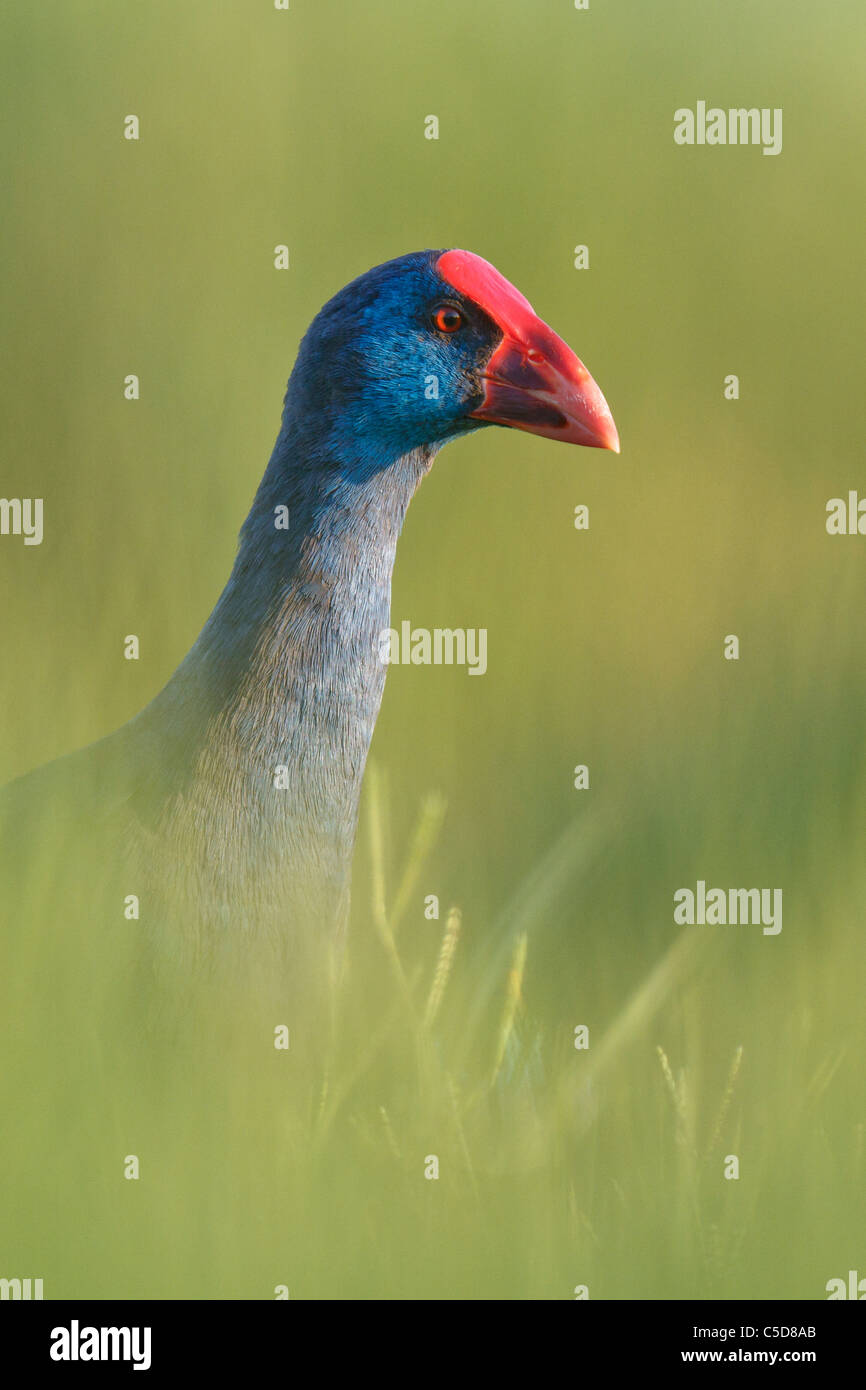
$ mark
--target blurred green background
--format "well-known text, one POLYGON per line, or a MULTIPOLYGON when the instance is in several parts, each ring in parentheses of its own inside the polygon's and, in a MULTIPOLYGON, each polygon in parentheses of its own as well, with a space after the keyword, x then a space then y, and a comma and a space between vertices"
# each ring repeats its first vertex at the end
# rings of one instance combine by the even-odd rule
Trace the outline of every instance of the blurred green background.
MULTIPOLYGON (((489 629, 487 675, 442 666, 390 671, 358 844, 349 993, 322 1106, 294 1104, 293 1056, 253 1045, 195 1061, 213 1083, 196 1091, 182 1067, 142 1098, 137 1124, 108 1120, 113 1086, 129 1106, 134 1084, 117 1058, 81 1164, 65 1163, 73 1112, 47 1105, 30 1121, 56 1150, 56 1168, 23 1192, 5 1181, 1 1275, 42 1275, 48 1296, 266 1297, 283 1282, 295 1297, 569 1298, 584 1283, 592 1298, 823 1297, 826 1280, 866 1266, 863 865, 866 538, 826 535, 825 502, 866 484, 861 464, 865 13, 855 0, 821 10, 808 0, 602 4, 579 13, 568 0, 442 0, 210 4, 81 0, 52 7, 7 6, 2 59, 4 334, 2 495, 45 498, 43 546, 2 537, 2 780, 117 728, 159 690, 197 635, 229 571, 238 531, 269 455, 297 342, 323 301, 371 265, 420 247, 464 246, 494 261, 588 364, 618 420, 623 455, 568 449, 516 432, 488 429, 444 451, 409 512, 394 576, 393 621, 489 629), (784 151, 675 146, 673 111, 697 103, 784 108, 784 151), (783 888, 784 929, 674 927, 672 893, 702 878, 715 885, 783 888), (415 1022, 394 1005, 401 989, 380 938, 408 865, 411 889, 398 940, 415 1022), (456 954, 436 1021, 423 1022, 448 906, 463 913, 456 954), (413 825, 434 792, 448 808, 423 864, 413 825), (121 1181, 124 1153, 146 1153, 139 1184, 121 1181), (123 661, 124 635, 141 637, 141 661, 123 661), (725 634, 740 636, 740 662, 722 660, 725 634), (574 764, 590 765, 590 790, 572 789, 574 764), (575 504, 590 506, 590 531, 573 529, 575 504), (140 375, 141 400, 124 400, 126 374, 140 375), (740 1156, 740 1181, 722 1179, 728 1153, 740 1156), (127 113, 141 119, 139 142, 122 138, 127 113), (570 1043, 577 1023, 591 1029, 587 1053, 570 1043), (290 270, 273 269, 276 244, 289 244, 290 270), (575 244, 589 245, 590 269, 573 269, 575 244), (428 1153, 441 1156, 438 1183, 423 1178, 428 1153), (726 374, 740 376, 740 400, 724 400, 726 374), (439 116, 439 141, 423 138, 426 115, 439 116), (438 923, 422 913, 429 893, 443 905, 438 923)), ((26 1149, 7 1075, 6 1146, 26 1149)), ((72 973, 64 999, 93 986, 72 973)))

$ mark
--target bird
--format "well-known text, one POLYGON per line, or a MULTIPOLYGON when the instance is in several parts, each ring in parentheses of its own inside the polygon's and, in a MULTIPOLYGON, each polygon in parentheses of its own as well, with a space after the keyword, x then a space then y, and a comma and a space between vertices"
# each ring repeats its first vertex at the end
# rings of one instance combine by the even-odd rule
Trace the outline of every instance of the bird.
POLYGON ((231 573, 197 640, 153 701, 117 731, 10 784, 2 797, 8 859, 17 860, 23 841, 55 831, 71 810, 77 836, 92 839, 118 892, 145 884, 178 959, 201 963, 226 943, 245 953, 272 945, 290 968, 298 968, 311 941, 344 939, 361 785, 386 678, 379 637, 390 625, 391 582, 400 531, 410 502, 443 445, 484 427, 509 427, 571 444, 620 452, 618 431, 602 392, 573 350, 537 315, 524 295, 481 255, 455 248, 408 253, 378 265, 347 284, 316 315, 301 342, 287 387, 278 437, 242 529, 231 573))

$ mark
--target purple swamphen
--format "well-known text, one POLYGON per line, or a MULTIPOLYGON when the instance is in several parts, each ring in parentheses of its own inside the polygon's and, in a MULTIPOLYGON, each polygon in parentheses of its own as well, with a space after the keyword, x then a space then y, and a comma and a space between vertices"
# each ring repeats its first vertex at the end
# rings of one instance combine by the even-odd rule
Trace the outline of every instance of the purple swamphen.
POLYGON ((102 741, 34 772, 5 790, 7 829, 12 838, 58 829, 61 783, 80 835, 103 836, 103 859, 118 858, 118 892, 147 891, 199 953, 217 936, 272 937, 294 952, 305 932, 327 933, 345 920, 361 781, 386 678, 378 637, 389 625, 391 579, 398 538, 409 501, 444 443, 489 424, 503 425, 571 443, 619 451, 616 426, 600 390, 575 354, 534 312, 527 300, 487 261, 462 249, 411 253, 375 267, 342 289, 317 315, 303 339, 288 386, 279 437, 243 528, 232 573, 197 641, 163 689, 137 717, 102 741))

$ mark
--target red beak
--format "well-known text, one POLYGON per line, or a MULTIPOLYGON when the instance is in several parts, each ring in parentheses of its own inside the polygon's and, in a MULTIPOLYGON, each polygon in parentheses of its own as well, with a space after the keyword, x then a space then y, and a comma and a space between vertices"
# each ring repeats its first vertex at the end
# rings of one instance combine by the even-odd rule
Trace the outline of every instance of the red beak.
POLYGON ((455 250, 444 253, 437 262, 437 271, 447 282, 478 305, 501 328, 503 336, 483 372, 485 392, 481 405, 471 413, 473 417, 576 444, 620 452, 618 431, 604 397, 586 368, 564 341, 535 314, 530 304, 491 264, 470 252, 455 250))

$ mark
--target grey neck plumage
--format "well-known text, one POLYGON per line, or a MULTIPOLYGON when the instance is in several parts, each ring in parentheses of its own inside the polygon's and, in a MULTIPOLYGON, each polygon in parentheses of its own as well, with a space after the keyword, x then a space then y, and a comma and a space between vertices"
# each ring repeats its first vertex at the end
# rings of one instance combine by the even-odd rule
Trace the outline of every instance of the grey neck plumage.
POLYGON ((168 845, 182 883, 173 884, 204 915, 250 927, 267 920, 275 931, 339 919, 345 911, 362 776, 384 688, 385 670, 379 655, 379 633, 389 626, 391 582, 397 542, 409 500, 433 461, 434 449, 417 449, 383 466, 329 462, 310 470, 295 456, 301 445, 283 430, 242 532, 240 547, 229 581, 199 638, 166 687, 129 728, 151 772, 137 797, 138 809, 158 848, 168 845))

